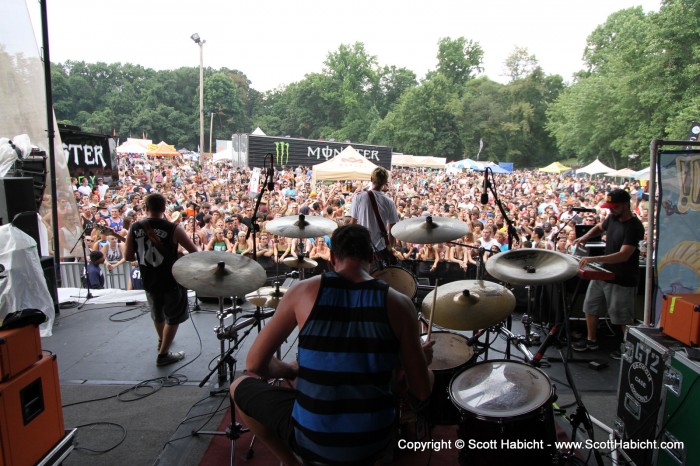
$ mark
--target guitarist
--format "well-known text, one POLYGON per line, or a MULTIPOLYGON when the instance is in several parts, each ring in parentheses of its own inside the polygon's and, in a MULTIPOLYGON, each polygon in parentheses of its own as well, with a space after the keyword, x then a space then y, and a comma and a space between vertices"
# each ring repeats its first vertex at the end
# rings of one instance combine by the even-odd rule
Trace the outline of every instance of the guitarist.
POLYGON ((388 171, 381 167, 376 167, 371 174, 372 189, 357 193, 354 197, 350 209, 351 223, 363 225, 369 230, 373 246, 375 250, 375 263, 371 269, 375 270, 383 266, 392 265, 397 262, 393 252, 394 239, 390 232, 394 224, 398 222, 399 218, 394 201, 383 192, 388 183, 389 177, 388 171))

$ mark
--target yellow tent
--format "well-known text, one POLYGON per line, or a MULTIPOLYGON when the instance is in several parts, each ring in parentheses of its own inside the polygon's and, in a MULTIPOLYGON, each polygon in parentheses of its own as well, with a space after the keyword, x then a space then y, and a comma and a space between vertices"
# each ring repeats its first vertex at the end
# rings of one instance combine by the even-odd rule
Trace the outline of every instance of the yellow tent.
POLYGON ((565 172, 571 170, 571 168, 564 165, 557 161, 556 161, 545 167, 539 169, 540 172, 551 173, 560 173, 565 172))
POLYGON ((149 144, 148 149, 147 155, 152 156, 179 156, 180 154, 173 145, 169 145, 163 141, 158 144, 149 144))

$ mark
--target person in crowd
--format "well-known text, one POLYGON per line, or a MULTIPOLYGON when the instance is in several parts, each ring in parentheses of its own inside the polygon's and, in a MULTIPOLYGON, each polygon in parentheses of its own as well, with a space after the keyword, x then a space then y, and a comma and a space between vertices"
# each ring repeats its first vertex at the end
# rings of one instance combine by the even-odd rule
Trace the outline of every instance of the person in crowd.
POLYGON ((102 247, 101 251, 105 257, 107 270, 110 271, 116 268, 120 265, 125 262, 124 253, 124 245, 122 242, 118 242, 118 238, 113 235, 109 235, 107 238, 107 244, 102 247))
POLYGON ((231 251, 233 245, 229 241, 224 235, 224 230, 221 228, 216 228, 214 235, 207 245, 205 249, 209 251, 219 251, 224 252, 231 251))
MULTIPOLYGON (((598 223, 582 237, 575 240, 574 245, 584 244, 590 239, 606 232, 605 255, 592 257, 581 257, 579 265, 582 269, 590 262, 600 263, 616 276, 611 281, 593 280, 589 283, 583 306, 586 319, 587 336, 585 340, 574 343, 573 349, 579 351, 598 350, 597 335, 598 324, 601 316, 609 315, 612 324, 623 327, 622 335, 628 326, 634 322, 634 305, 639 276, 639 245, 644 237, 644 225, 631 211, 630 194, 622 189, 614 189, 607 194, 606 199, 600 208, 609 209, 610 213, 602 224, 598 223)), ((610 356, 616 359, 620 359, 620 352, 616 350, 610 356)))
POLYGON ((84 285, 89 287, 91 289, 103 289, 105 284, 105 278, 101 266, 105 261, 104 255, 99 251, 91 251, 89 257, 89 261, 86 265, 85 270, 84 285))
POLYGON ((234 381, 231 391, 239 419, 270 447, 280 461, 287 465, 300 465, 305 462, 368 464, 380 458, 386 450, 394 447, 393 429, 396 417, 391 389, 393 375, 399 368, 399 360, 403 362, 402 373, 413 396, 419 400, 427 400, 432 390, 433 376, 427 365, 432 361, 432 341, 421 344, 415 311, 410 299, 369 276, 369 267, 374 255, 373 238, 365 227, 353 224, 337 228, 332 234, 330 258, 335 270, 297 283, 292 287, 281 301, 274 316, 256 338, 246 360, 248 374, 234 381), (299 327, 298 362, 283 362, 273 354, 295 327, 299 327), (296 379, 295 389, 268 384, 266 378, 296 379))
POLYGON ((127 236, 124 257, 130 261, 137 259, 152 317, 159 340, 158 355, 156 361, 158 367, 178 362, 185 357, 184 352, 170 352, 169 350, 177 332, 178 326, 188 318, 188 308, 187 289, 177 283, 172 273, 172 268, 178 257, 178 244, 191 253, 198 250, 184 229, 165 220, 166 199, 162 194, 154 193, 148 195, 145 202, 146 218, 133 224, 127 236))

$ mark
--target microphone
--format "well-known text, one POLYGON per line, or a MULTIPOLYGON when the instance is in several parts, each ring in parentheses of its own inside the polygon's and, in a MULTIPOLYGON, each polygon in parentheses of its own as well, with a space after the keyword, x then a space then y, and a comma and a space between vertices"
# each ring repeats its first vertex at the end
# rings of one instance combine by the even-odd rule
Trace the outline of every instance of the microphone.
POLYGON ((593 213, 597 213, 596 209, 590 208, 579 207, 575 207, 572 209, 574 212, 593 213))
POLYGON ((268 153, 270 163, 270 167, 268 170, 267 174, 269 178, 268 184, 267 185, 268 191, 272 192, 274 189, 274 182, 275 166, 274 168, 275 162, 274 157, 272 153, 268 153))
POLYGON ((484 169, 484 179, 482 193, 480 199, 481 203, 484 204, 488 204, 488 194, 487 190, 489 185, 488 178, 488 169, 484 169))

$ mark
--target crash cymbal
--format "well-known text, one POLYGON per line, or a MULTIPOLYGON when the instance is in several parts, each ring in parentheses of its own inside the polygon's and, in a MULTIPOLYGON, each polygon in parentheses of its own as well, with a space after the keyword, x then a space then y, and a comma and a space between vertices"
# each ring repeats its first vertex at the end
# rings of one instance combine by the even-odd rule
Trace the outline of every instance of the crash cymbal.
POLYGON ((279 287, 279 291, 276 287, 263 287, 253 292, 246 294, 246 300, 255 306, 272 308, 276 309, 281 299, 289 289, 286 287, 279 287))
POLYGON ((291 268, 314 268, 319 264, 315 261, 307 258, 287 257, 283 261, 284 264, 291 268))
POLYGON ((272 220, 266 224, 266 229, 273 234, 289 238, 312 238, 331 234, 338 226, 336 222, 327 218, 316 216, 311 216, 300 215, 296 216, 287 216, 272 220))
POLYGON ((476 330, 490 327, 500 322, 509 316, 515 308, 515 297, 508 289, 495 283, 481 280, 466 280, 452 282, 438 287, 426 295, 422 304, 422 313, 430 317, 434 310, 435 314, 432 318, 432 323, 454 330, 476 330), (435 299, 435 309, 433 308, 434 293, 438 293, 435 299))
POLYGON ((438 243, 452 241, 462 237, 469 232, 469 226, 465 222, 455 219, 444 217, 419 217, 401 221, 395 224, 391 230, 392 235, 399 240, 411 243, 428 244, 438 243))
POLYGON ((183 286, 207 297, 217 297, 242 296, 265 285, 266 275, 264 268, 250 258, 241 255, 218 251, 204 251, 188 254, 177 260, 172 269, 175 280, 183 286))
POLYGON ((490 275, 497 279, 510 284, 525 285, 538 285, 561 282, 570 279, 578 273, 578 262, 574 257, 555 251, 540 249, 525 248, 499 253, 489 258, 486 263, 485 268, 490 275))

